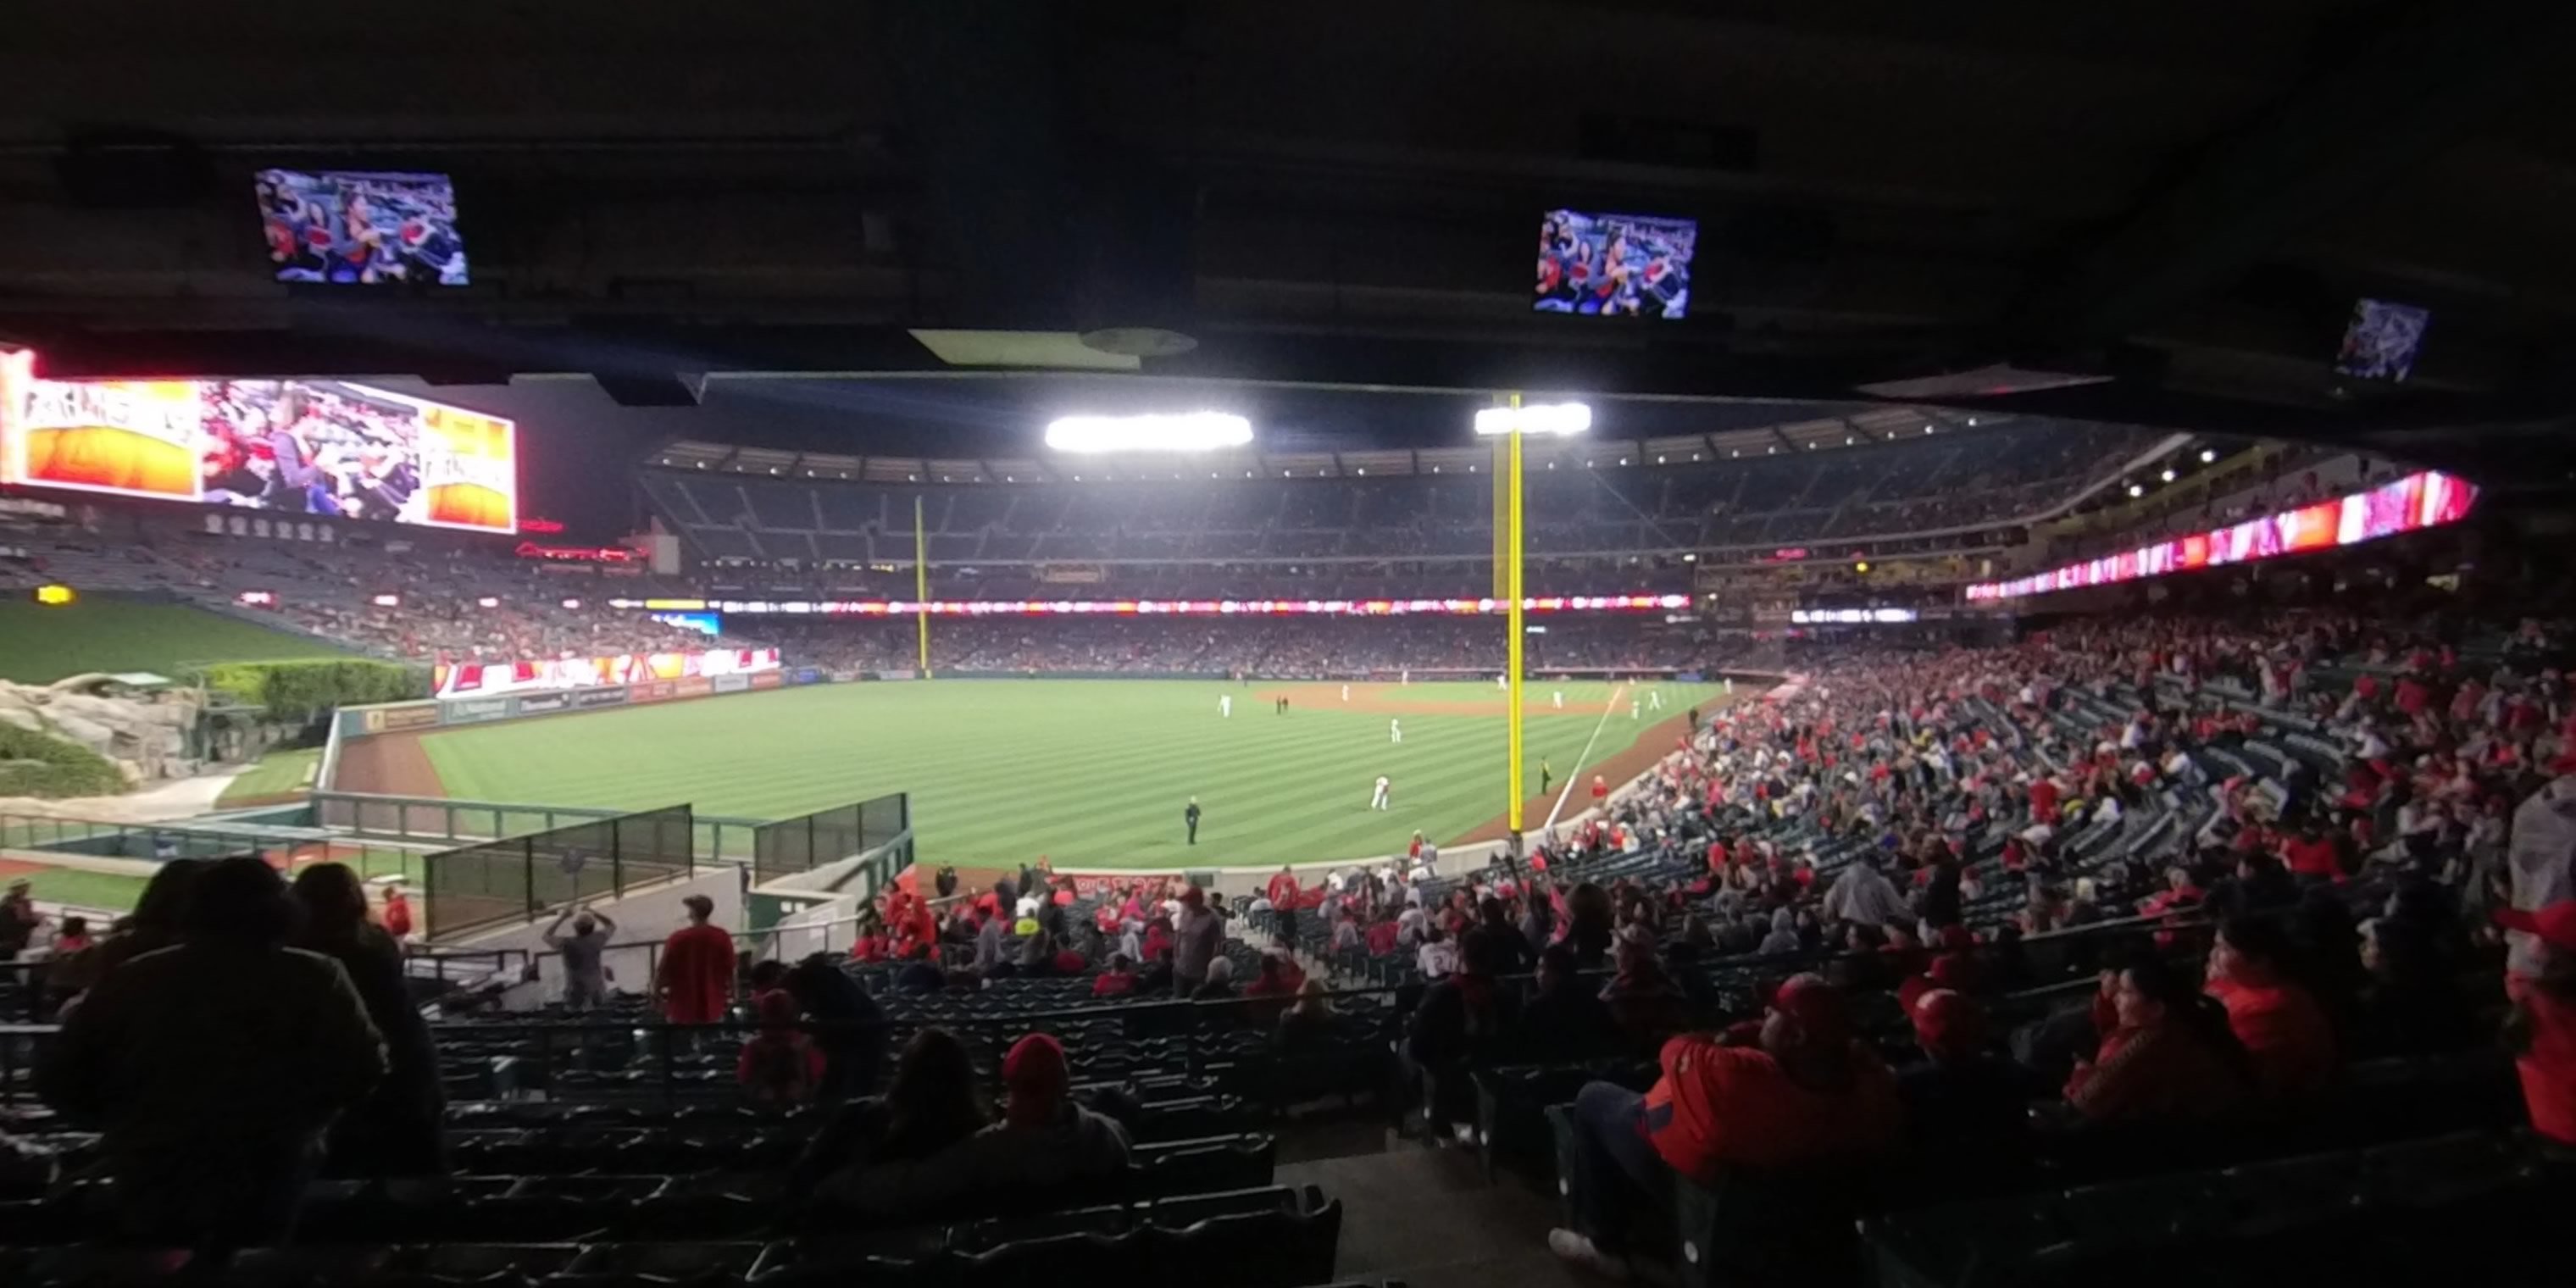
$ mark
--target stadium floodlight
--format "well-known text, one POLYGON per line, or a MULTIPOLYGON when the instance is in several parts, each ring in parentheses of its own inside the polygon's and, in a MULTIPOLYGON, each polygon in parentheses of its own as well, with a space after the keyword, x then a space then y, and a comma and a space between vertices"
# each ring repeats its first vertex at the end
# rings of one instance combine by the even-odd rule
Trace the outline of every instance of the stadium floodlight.
POLYGON ((1209 451, 1246 445, 1254 439, 1250 422, 1242 416, 1216 412, 1123 416, 1069 416, 1051 421, 1044 437, 1049 448, 1067 453, 1097 453, 1131 451, 1209 451))
POLYGON ((1517 407, 1491 407, 1478 410, 1474 420, 1474 432, 1481 436, 1498 436, 1511 433, 1516 428, 1525 435, 1572 435, 1587 431, 1593 418, 1590 406, 1582 403, 1530 404, 1517 407))

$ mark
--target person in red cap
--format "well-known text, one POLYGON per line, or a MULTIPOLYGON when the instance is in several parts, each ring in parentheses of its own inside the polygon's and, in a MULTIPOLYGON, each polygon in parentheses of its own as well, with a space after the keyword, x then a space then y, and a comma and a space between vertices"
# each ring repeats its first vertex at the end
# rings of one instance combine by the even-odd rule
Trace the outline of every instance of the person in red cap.
POLYGON ((876 1215, 931 1213, 967 1194, 995 1190, 1026 1191, 1100 1181, 1121 1174, 1129 1164, 1130 1148, 1125 1127, 1071 1100, 1069 1067, 1062 1045, 1051 1035, 1031 1034, 1016 1042, 1004 1060, 1001 1073, 1007 1096, 1003 1119, 963 1142, 921 1161, 866 1168, 836 1187, 835 1198, 876 1215))
POLYGON ((737 1080, 754 1102, 793 1106, 810 1102, 823 1081, 825 1066, 823 1054, 797 1026, 801 1010, 795 998, 783 988, 760 993, 756 1002, 760 1031, 744 1041, 737 1062, 737 1080))
POLYGON ((1864 1043, 1857 1042, 1845 998, 1820 976, 1802 973, 1781 986, 1760 1027, 1757 1046, 1727 1045, 1711 1034, 1683 1034, 1663 1045, 1660 1079, 1643 1098, 1607 1081, 1589 1083, 1574 1102, 1576 1162, 1567 1190, 1577 1228, 1551 1230, 1549 1246, 1559 1257, 1613 1276, 1625 1274, 1624 1225, 1638 1194, 1661 1195, 1674 1173, 1707 1185, 1728 1165, 1771 1168, 1867 1157, 1895 1143, 1901 1113, 1892 1075, 1864 1043))
POLYGON ((2508 909, 2500 910, 2495 919, 2505 928, 2530 934, 2541 949, 2540 972, 2522 979, 2507 1030, 2533 1131, 2558 1145, 2576 1148, 2576 900, 2561 900, 2529 913, 2508 909))
POLYGON ((706 895, 691 895, 684 899, 688 923, 668 936, 657 965, 656 985, 665 1019, 672 1024, 707 1024, 722 1020, 733 999, 737 964, 733 942, 726 930, 711 924, 714 903, 706 895))
POLYGON ((1969 995, 1947 988, 1933 988, 1919 995, 1908 1011, 1922 1060, 1898 1071, 1897 1081, 1911 1153, 1947 1179, 1998 1183, 2021 1172, 2030 1162, 2029 1103, 2048 1094, 2025 1069, 1995 1052, 1985 1011, 1969 995))

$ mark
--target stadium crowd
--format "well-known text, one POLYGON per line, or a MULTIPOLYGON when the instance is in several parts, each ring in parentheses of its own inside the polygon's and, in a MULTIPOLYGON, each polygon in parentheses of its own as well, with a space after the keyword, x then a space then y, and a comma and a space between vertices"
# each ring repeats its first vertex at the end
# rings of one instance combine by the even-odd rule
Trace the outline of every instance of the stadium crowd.
MULTIPOLYGON (((1400 618, 1298 616, 1291 618, 1191 617, 1016 617, 936 619, 931 629, 932 666, 941 671, 1237 675, 1291 679, 1364 678, 1489 678, 1500 670, 1500 619, 1411 614, 1400 618)), ((1666 624, 1659 613, 1554 614, 1544 622, 1545 633, 1527 636, 1527 664, 1534 670, 1683 670, 1716 663, 1721 646, 1692 627, 1666 624)), ((914 626, 909 620, 849 619, 764 622, 761 635, 783 647, 790 662, 838 672, 910 671, 918 658, 914 626)))

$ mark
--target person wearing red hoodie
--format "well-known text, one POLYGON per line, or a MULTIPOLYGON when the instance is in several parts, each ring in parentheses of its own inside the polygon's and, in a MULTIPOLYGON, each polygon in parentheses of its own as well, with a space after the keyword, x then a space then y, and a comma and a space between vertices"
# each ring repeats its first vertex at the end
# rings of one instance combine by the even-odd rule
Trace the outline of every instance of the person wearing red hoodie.
POLYGON ((1577 1226, 1550 1231, 1549 1246, 1559 1257, 1615 1277, 1626 1274, 1624 1227, 1638 1191, 1660 1196, 1675 1173, 1706 1185, 1728 1166, 1772 1168, 1867 1158, 1896 1142, 1902 1114, 1892 1073, 1857 1035, 1844 997, 1819 975, 1801 974, 1781 985, 1752 1045, 1729 1045, 1713 1034, 1683 1034, 1663 1045, 1660 1079, 1643 1098, 1607 1081, 1586 1084, 1574 1103, 1576 1161, 1566 1192, 1577 1226))
POLYGON ((2222 925, 2210 954, 2205 992, 2226 1008, 2230 1027, 2249 1056, 2256 1092, 2275 1102, 2303 1098, 2323 1090, 2336 1074, 2338 1056, 2333 1030, 2321 1006, 2305 987, 2288 977, 2286 966, 2292 948, 2277 918, 2236 918, 2222 925))
POLYGON ((737 1080, 754 1102, 793 1106, 811 1102, 823 1081, 826 1066, 823 1054, 797 1026, 800 1012, 796 999, 783 988, 760 993, 756 1001, 760 1030, 743 1044, 737 1062, 737 1080))
POLYGON ((2534 1132, 2562 1147, 2576 1150, 2576 900, 2561 900, 2530 913, 2505 908, 2495 916, 2500 926, 2532 935, 2539 946, 2542 965, 2538 975, 2525 977, 2514 991, 2513 1012, 2507 1026, 2508 1043, 2515 1051, 2517 1072, 2534 1132))
POLYGON ((1137 979, 1133 966, 1123 954, 1112 954, 1103 972, 1095 978, 1092 994, 1096 999, 1130 995, 1135 991, 1137 979))

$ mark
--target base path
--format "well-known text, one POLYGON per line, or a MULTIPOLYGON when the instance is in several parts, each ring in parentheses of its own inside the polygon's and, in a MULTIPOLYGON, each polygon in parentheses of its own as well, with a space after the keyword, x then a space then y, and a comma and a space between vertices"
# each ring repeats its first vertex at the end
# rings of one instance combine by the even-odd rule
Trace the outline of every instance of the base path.
POLYGON ((445 788, 417 733, 391 733, 344 741, 331 790, 401 796, 438 798, 446 795, 445 788))
MULTIPOLYGON (((1677 749, 1677 742, 1689 733, 1689 718, 1683 714, 1647 726, 1626 749, 1574 772, 1586 784, 1592 775, 1600 775, 1613 791, 1652 769, 1666 755, 1677 749)), ((1550 789, 1525 799, 1523 806, 1524 831, 1534 830, 1545 821, 1567 779, 1559 779, 1550 789)), ((1502 814, 1445 843, 1453 845, 1507 839, 1510 833, 1508 814, 1502 814)), ((1567 801, 1570 813, 1591 806, 1588 787, 1579 785, 1567 801)))

